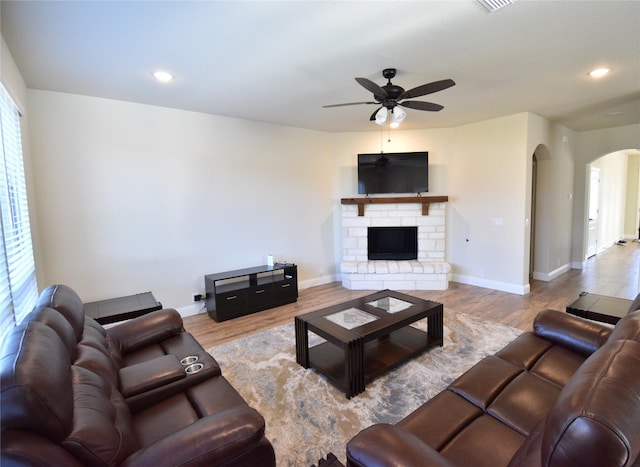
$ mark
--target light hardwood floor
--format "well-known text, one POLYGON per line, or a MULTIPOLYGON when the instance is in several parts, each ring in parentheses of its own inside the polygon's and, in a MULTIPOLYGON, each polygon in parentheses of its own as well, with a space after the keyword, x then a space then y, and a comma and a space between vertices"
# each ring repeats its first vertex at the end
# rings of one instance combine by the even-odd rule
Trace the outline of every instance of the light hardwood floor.
MULTIPOLYGON (((410 294, 443 303, 445 307, 525 330, 531 329, 532 320, 541 309, 550 308, 564 311, 567 305, 576 299, 581 291, 629 299, 633 299, 638 293, 638 277, 640 262, 640 244, 629 241, 626 246, 614 245, 587 261, 586 267, 581 270, 573 269, 548 282, 533 280, 531 284, 531 293, 523 296, 474 286, 451 282, 448 291, 406 291, 410 294)), ((292 322, 295 316, 371 293, 373 291, 354 291, 343 288, 338 281, 300 291, 298 302, 220 323, 216 323, 205 313, 184 318, 184 326, 206 348, 287 323, 292 322)))

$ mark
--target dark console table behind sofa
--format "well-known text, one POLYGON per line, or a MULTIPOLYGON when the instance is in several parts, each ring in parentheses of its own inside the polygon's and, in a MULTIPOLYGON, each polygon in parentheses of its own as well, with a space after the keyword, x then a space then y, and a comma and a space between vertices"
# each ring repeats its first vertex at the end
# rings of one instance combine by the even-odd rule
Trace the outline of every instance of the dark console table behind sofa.
POLYGON ((85 314, 95 319, 101 324, 107 324, 130 319, 158 310, 162 310, 162 304, 156 300, 151 291, 138 294, 86 303, 84 305, 85 314))
POLYGON ((212 319, 219 322, 297 301, 298 294, 297 279, 297 265, 288 263, 277 263, 273 266, 260 266, 213 274, 205 275, 205 281, 207 312, 212 319))
POLYGON ((582 317, 588 319, 612 324, 616 323, 627 314, 633 301, 625 299, 582 292, 577 300, 568 305, 566 309, 567 313, 582 317))

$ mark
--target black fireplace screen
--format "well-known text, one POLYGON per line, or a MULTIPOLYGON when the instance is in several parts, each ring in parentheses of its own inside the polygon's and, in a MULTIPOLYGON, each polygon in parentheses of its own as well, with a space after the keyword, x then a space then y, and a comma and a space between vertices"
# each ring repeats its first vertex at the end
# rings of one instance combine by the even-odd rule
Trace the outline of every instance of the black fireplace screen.
POLYGON ((368 227, 368 260, 412 260, 417 259, 418 246, 417 235, 417 227, 368 227))

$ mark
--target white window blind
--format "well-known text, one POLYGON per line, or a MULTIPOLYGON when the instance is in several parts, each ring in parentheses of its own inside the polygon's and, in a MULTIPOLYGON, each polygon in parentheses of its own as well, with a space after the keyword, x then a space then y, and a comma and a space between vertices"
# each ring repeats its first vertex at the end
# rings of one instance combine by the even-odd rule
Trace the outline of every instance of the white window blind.
POLYGON ((8 329, 20 323, 24 316, 32 310, 37 300, 37 287, 28 210, 21 140, 19 111, 4 87, 0 84, 0 139, 2 146, 2 165, 0 169, 0 197, 2 245, 0 249, 0 304, 2 312, 0 319, 0 331, 3 335, 8 329))

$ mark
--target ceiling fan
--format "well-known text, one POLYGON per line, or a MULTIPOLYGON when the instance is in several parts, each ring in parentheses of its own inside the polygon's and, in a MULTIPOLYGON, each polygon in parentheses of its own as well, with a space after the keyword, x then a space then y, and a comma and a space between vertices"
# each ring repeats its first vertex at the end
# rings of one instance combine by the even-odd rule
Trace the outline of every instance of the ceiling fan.
POLYGON ((391 79, 395 77, 396 73, 396 68, 388 68, 383 70, 382 74, 384 78, 388 80, 387 84, 381 87, 372 81, 366 78, 358 77, 354 79, 362 86, 373 93, 374 101, 357 102, 349 103, 326 105, 322 107, 326 108, 365 104, 372 104, 381 106, 371 115, 370 120, 382 125, 386 122, 389 112, 391 112, 392 125, 396 126, 405 118, 406 114, 403 109, 397 108, 398 105, 404 107, 417 110, 428 111, 439 111, 443 109, 443 106, 435 103, 409 100, 405 102, 405 99, 411 99, 443 90, 455 85, 454 81, 450 79, 446 79, 421 85, 406 91, 401 87, 391 83, 391 79))

